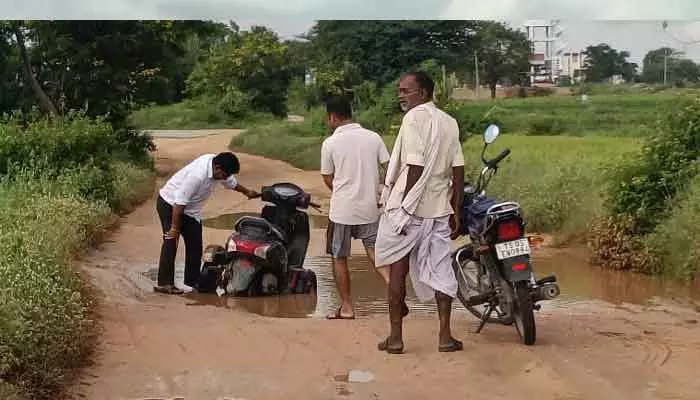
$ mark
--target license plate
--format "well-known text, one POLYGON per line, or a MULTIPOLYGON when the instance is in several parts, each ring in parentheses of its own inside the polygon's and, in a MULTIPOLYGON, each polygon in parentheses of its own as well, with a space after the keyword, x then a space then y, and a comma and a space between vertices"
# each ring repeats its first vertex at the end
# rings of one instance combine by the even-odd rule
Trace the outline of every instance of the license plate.
POLYGON ((529 243, 527 238, 523 238, 517 240, 501 243, 497 243, 495 247, 498 259, 502 260, 505 259, 523 255, 530 255, 530 248, 529 243))

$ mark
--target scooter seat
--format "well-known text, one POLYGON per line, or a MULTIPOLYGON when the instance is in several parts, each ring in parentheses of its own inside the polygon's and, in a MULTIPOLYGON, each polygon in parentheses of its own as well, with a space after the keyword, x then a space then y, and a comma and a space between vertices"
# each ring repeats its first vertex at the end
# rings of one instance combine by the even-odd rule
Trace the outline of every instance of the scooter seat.
POLYGON ((271 235, 278 239, 284 243, 287 243, 287 236, 283 232, 268 221, 266 219, 258 217, 245 216, 238 219, 235 225, 234 229, 244 235, 247 228, 254 231, 261 231, 265 235, 271 235))

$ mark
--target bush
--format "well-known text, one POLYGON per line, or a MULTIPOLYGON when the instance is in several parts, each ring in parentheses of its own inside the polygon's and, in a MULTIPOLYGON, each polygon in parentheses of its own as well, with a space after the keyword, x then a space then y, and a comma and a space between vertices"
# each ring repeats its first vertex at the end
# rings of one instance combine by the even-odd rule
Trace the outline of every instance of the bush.
MULTIPOLYGON (((398 89, 397 91, 398 80, 390 83, 383 88, 379 97, 375 100, 374 104, 360 112, 356 120, 366 128, 385 136, 395 136, 398 132, 402 116, 400 107, 398 101, 398 89)), ((373 101, 369 99, 368 93, 366 93, 367 98, 362 101, 366 104, 371 104, 373 101)), ((367 89, 370 94, 372 89, 367 89)))
POLYGON ((668 217, 660 223, 651 234, 644 238, 645 245, 654 256, 654 262, 649 267, 647 273, 660 274, 685 281, 696 280, 700 275, 700 266, 697 261, 700 257, 700 249, 697 245, 700 240, 700 176, 696 176, 682 194, 678 195, 674 202, 674 206, 668 217))
POLYGON ((43 398, 58 390, 66 372, 79 364, 91 350, 94 322, 91 317, 91 302, 82 288, 82 279, 68 267, 69 259, 104 228, 104 224, 110 214, 107 204, 94 203, 76 196, 70 197, 41 190, 48 182, 19 185, 4 184, 2 189, 0 219, 0 308, 3 322, 0 327, 0 377, 28 392, 30 398, 43 398))
POLYGON ((498 124, 502 133, 506 133, 508 128, 504 126, 501 118, 503 111, 500 107, 494 106, 484 107, 480 106, 474 107, 470 105, 465 105, 455 102, 451 102, 445 105, 443 110, 455 118, 459 126, 460 132, 460 140, 463 141, 468 137, 474 135, 480 136, 490 124, 498 124))
POLYGON ((683 189, 698 172, 697 162, 700 157, 700 96, 693 101, 686 104, 679 110, 660 121, 657 134, 648 138, 639 155, 628 163, 615 178, 610 195, 610 209, 613 214, 621 214, 631 216, 633 223, 633 233, 644 234, 651 232, 657 224, 670 213, 669 200, 673 198, 678 191, 683 189))
POLYGON ((558 135, 564 132, 565 128, 564 124, 562 124, 560 120, 554 117, 548 116, 538 116, 531 119, 530 122, 529 128, 527 133, 530 135, 558 135))
POLYGON ((55 398, 72 369, 80 366, 93 349, 95 335, 92 298, 83 285, 83 278, 70 267, 71 260, 101 236, 115 221, 111 210, 122 211, 150 195, 153 171, 136 166, 126 158, 119 160, 119 155, 129 154, 128 144, 104 122, 77 117, 33 122, 23 129, 13 121, 0 126, 0 158, 5 175, 0 176, 0 394, 10 396, 21 394, 33 399, 55 398))
POLYGON ((591 262, 607 269, 618 270, 628 270, 638 272, 650 272, 650 268, 654 263, 654 256, 649 251, 641 237, 635 235, 635 224, 631 216, 617 215, 615 216, 598 216, 591 222, 587 240, 588 247, 592 250, 591 257, 591 262))

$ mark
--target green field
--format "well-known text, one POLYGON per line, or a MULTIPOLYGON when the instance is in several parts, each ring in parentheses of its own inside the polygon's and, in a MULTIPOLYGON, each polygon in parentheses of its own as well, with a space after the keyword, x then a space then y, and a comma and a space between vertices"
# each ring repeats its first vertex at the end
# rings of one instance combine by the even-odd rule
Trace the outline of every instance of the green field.
POLYGON ((463 103, 452 115, 465 126, 464 121, 477 120, 484 117, 500 125, 503 133, 521 133, 531 135, 570 135, 579 136, 592 135, 624 137, 633 136, 645 136, 653 132, 657 119, 664 115, 682 100, 692 97, 697 91, 663 92, 652 94, 612 94, 590 95, 585 103, 579 96, 558 96, 536 97, 524 99, 505 99, 494 102, 482 101, 463 103))
MULTIPOLYGON (((501 135, 489 151, 496 155, 504 146, 510 148, 512 152, 492 181, 490 192, 521 202, 527 213, 531 229, 543 231, 579 231, 585 228, 591 217, 602 210, 602 193, 605 173, 628 154, 638 149, 637 139, 631 138, 591 137, 557 137, 513 135, 501 135)), ((306 121, 297 125, 279 123, 254 127, 235 138, 230 145, 235 150, 286 161, 302 169, 315 170, 320 166, 320 145, 323 139, 315 129, 311 134, 312 122, 306 121)), ((466 141, 464 149, 467 166, 467 178, 476 178, 480 164, 481 136, 473 136, 466 141)), ((394 137, 384 137, 389 150, 393 147, 394 137)))

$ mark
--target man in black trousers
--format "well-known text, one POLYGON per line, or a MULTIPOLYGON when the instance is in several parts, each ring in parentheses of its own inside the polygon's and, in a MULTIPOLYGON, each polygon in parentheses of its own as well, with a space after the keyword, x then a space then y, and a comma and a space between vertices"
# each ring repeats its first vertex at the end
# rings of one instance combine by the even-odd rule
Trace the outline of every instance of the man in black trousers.
POLYGON ((164 234, 160 257, 158 275, 158 285, 153 288, 156 292, 168 294, 184 294, 183 290, 174 285, 174 266, 180 234, 185 241, 185 261, 184 284, 193 289, 197 289, 200 273, 200 268, 203 249, 202 226, 202 210, 205 202, 211 195, 216 184, 220 183, 226 188, 243 194, 250 199, 260 196, 257 192, 240 185, 234 175, 240 171, 239 159, 230 151, 217 154, 206 154, 199 157, 173 175, 160 190, 156 206, 164 234))

